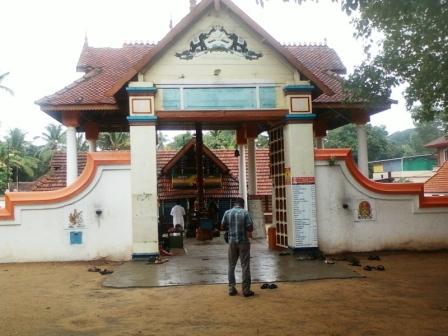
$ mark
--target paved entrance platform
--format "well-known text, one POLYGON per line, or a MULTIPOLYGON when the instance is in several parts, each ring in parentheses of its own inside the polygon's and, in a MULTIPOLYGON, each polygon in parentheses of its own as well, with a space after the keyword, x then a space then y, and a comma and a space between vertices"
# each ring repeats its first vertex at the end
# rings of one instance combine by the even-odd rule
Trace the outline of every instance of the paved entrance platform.
MULTIPOLYGON (((178 256, 164 257, 168 262, 161 264, 149 264, 144 261, 133 261, 124 263, 115 269, 114 273, 108 276, 102 284, 107 287, 123 288, 173 286, 184 285, 227 284, 227 244, 220 238, 215 238, 211 241, 201 242, 191 238, 185 240, 185 253, 177 251, 178 256)), ((326 264, 321 260, 315 260, 299 261, 295 255, 280 256, 279 251, 272 251, 268 249, 265 240, 256 240, 252 242, 251 255, 251 274, 253 283, 290 281, 288 282, 324 279, 337 279, 363 277, 352 270, 342 262, 334 264, 326 264)), ((239 264, 236 269, 237 282, 241 282, 241 269, 239 264)))

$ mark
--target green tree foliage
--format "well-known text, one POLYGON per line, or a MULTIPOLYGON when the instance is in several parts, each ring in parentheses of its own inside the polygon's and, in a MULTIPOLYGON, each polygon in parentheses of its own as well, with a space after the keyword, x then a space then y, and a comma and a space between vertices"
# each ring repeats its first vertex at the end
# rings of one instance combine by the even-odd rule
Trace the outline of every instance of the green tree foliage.
POLYGON ((236 144, 235 139, 235 132, 227 130, 216 130, 207 132, 204 136, 204 143, 208 148, 213 149, 234 149, 236 144))
MULTIPOLYGON (((448 1, 444 0, 332 0, 340 3, 342 10, 353 17, 352 21, 356 30, 355 36, 364 41, 366 56, 366 60, 357 67, 346 83, 346 88, 350 93, 352 99, 361 100, 367 103, 381 103, 390 96, 391 87, 401 83, 406 83, 405 97, 408 109, 420 105, 422 106, 413 113, 414 120, 418 122, 431 122, 437 117, 443 122, 444 130, 448 132, 448 1)), ((300 4, 306 0, 282 0, 286 2, 294 2, 300 4)), ((262 6, 268 0, 254 0, 262 6)))
POLYGON ((157 134, 157 148, 158 150, 162 150, 166 148, 166 146, 168 139, 169 139, 167 135, 161 131, 158 131, 157 134))
POLYGON ((39 160, 38 169, 38 175, 45 173, 49 167, 49 163, 55 151, 59 151, 65 148, 66 134, 61 125, 48 124, 45 128, 45 131, 41 133, 41 136, 36 137, 44 141, 44 145, 39 148, 38 153, 39 160))
POLYGON ((424 145, 444 134, 443 129, 442 122, 437 119, 431 122, 414 122, 415 128, 414 128, 391 134, 388 138, 394 145, 397 149, 399 156, 410 156, 417 155, 434 153, 433 149, 424 147, 424 145))
MULTIPOLYGON (((393 158, 397 156, 397 149, 387 138, 388 134, 384 126, 372 126, 368 124, 366 125, 368 148, 368 157, 370 161, 393 158)), ((351 148, 354 159, 357 160, 357 152, 358 148, 357 135, 357 130, 355 125, 349 124, 329 132, 325 142, 325 147, 330 148, 351 148)))
POLYGON ((97 144, 101 150, 130 150, 130 140, 129 133, 125 132, 102 132, 99 136, 97 144))
POLYGON ((27 141, 25 139, 26 133, 16 127, 15 129, 10 130, 5 138, 5 142, 2 144, 0 154, 0 161, 4 170, 3 176, 7 180, 2 182, 2 186, 9 183, 23 181, 29 181, 33 179, 38 166, 39 159, 35 156, 36 152, 36 148, 27 141))
POLYGON ((357 69, 350 79, 350 88, 361 88, 355 92, 365 97, 383 96, 389 92, 390 86, 404 82, 408 84, 405 94, 408 108, 420 103, 422 107, 414 111, 413 116, 416 121, 431 121, 438 117, 447 129, 448 122, 448 2, 444 0, 341 0, 341 6, 349 14, 354 12, 358 13, 353 21, 357 30, 356 36, 364 40, 368 54, 375 41, 372 37, 374 32, 380 32, 382 37, 378 44, 379 52, 374 56, 369 58, 357 69))
POLYGON ((182 148, 186 143, 192 139, 193 135, 190 131, 187 131, 187 132, 179 134, 174 137, 172 142, 167 145, 168 150, 169 149, 178 150, 182 148))
POLYGON ((269 146, 269 136, 266 134, 268 133, 260 133, 256 139, 256 147, 259 148, 268 148, 269 146))

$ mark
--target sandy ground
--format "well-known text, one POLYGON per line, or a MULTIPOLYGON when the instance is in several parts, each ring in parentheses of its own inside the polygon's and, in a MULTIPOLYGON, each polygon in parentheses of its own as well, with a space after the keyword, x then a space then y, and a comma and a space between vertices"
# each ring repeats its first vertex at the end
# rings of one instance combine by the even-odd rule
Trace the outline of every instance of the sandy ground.
MULTIPOLYGON (((0 264, 0 336, 15 335, 170 335, 330 335, 335 336, 358 335, 448 335, 448 251, 431 253, 381 253, 381 262, 368 262, 364 256, 358 255, 363 265, 381 263, 387 268, 385 272, 374 271, 368 272, 354 266, 366 279, 325 280, 290 283, 278 283, 279 289, 261 290, 259 284, 254 284, 255 297, 250 298, 226 296, 226 285, 215 285, 135 289, 108 289, 100 286, 104 276, 86 270, 94 263, 58 263, 0 264)), ((112 263, 95 262, 103 268, 113 269, 116 265, 112 263)))

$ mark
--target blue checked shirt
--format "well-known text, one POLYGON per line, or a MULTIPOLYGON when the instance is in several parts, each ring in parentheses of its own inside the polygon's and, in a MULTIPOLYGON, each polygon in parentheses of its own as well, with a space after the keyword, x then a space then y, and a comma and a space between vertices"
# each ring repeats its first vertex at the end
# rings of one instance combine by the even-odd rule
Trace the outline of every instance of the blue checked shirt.
POLYGON ((223 228, 229 232, 229 243, 233 243, 248 242, 247 231, 251 232, 253 229, 253 222, 248 212, 244 209, 238 206, 235 206, 224 213, 221 224, 223 228))

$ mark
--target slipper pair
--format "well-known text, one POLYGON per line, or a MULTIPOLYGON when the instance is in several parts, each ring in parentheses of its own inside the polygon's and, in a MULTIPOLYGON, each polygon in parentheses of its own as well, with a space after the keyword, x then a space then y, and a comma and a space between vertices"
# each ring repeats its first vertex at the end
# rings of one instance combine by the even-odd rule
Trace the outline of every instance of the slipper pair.
POLYGON ((268 284, 269 283, 266 283, 262 284, 260 288, 263 289, 275 289, 279 287, 274 283, 268 284))
POLYGON ((369 257, 368 255, 368 260, 380 260, 380 257, 377 255, 370 255, 369 257))
POLYGON ((376 270, 380 271, 384 271, 385 269, 386 268, 382 265, 379 265, 375 267, 375 266, 366 265, 363 269, 367 271, 376 270))

